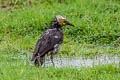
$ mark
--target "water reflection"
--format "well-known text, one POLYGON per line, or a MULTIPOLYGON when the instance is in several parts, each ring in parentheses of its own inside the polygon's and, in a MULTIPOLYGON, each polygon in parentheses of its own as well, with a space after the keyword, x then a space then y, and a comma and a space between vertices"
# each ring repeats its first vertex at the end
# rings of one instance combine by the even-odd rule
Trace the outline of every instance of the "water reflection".
MULTIPOLYGON (((92 59, 88 58, 87 59, 83 59, 80 55, 80 57, 58 57, 54 59, 55 67, 79 67, 77 68, 82 67, 89 67, 87 66, 92 67, 95 65, 104 64, 113 64, 111 63, 119 64, 120 60, 120 55, 117 55, 111 56, 107 54, 104 54, 100 56, 96 56, 92 59)), ((45 65, 47 67, 52 66, 52 64, 50 60, 46 60, 45 65)))

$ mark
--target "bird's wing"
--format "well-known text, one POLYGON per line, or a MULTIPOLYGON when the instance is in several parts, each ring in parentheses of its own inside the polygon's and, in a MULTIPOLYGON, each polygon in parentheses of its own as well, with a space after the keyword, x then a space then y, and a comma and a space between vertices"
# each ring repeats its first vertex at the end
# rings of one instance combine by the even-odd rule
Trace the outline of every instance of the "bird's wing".
POLYGON ((60 32, 56 30, 58 29, 48 29, 48 30, 43 33, 43 34, 39 39, 36 45, 34 52, 33 58, 36 56, 41 55, 39 56, 43 56, 47 53, 53 49, 55 48, 53 47, 57 44, 61 44, 63 39, 63 34, 60 32))

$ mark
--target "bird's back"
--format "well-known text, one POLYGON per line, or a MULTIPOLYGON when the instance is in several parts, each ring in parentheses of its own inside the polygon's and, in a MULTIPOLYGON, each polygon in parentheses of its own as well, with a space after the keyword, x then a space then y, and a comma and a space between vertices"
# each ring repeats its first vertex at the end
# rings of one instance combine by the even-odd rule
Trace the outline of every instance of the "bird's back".
POLYGON ((52 28, 54 29, 49 29, 44 32, 41 36, 37 42, 34 52, 34 54, 32 60, 33 60, 38 56, 46 56, 44 55, 48 54, 49 51, 53 50, 55 45, 57 44, 61 44, 63 40, 63 35, 64 35, 61 29, 52 28))

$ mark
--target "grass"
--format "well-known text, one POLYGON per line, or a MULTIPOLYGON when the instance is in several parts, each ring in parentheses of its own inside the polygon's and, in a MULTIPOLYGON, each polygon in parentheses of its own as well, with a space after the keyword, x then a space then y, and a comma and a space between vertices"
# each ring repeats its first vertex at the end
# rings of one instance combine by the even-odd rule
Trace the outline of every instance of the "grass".
POLYGON ((119 68, 113 67, 112 65, 112 68, 110 64, 110 66, 104 66, 106 67, 100 66, 98 66, 94 68, 83 68, 79 70, 72 68, 59 68, 59 69, 51 67, 51 68, 44 69, 42 68, 31 67, 27 66, 22 66, 21 64, 21 66, 16 68, 15 66, 8 66, 11 67, 11 70, 7 71, 5 70, 1 70, 5 72, 2 73, 2 79, 5 80, 17 80, 15 79, 20 80, 44 80, 48 79, 46 80, 62 80, 60 79, 69 80, 90 80, 90 79, 94 80, 98 79, 96 80, 119 80, 120 78, 119 76, 120 74, 119 68), (114 70, 112 71, 109 70, 114 70))
MULTIPOLYGON (((107 53, 108 54, 120 54, 120 49, 119 45, 116 49, 114 46, 105 46, 101 45, 89 44, 84 43, 80 44, 75 43, 77 42, 66 40, 68 39, 65 39, 63 44, 61 45, 61 49, 59 53, 59 55, 70 56, 78 56, 83 55, 81 56, 87 57, 89 56, 94 57, 95 55, 99 55, 107 53)), ((29 53, 27 52, 32 52, 33 54, 35 44, 36 44, 38 37, 32 38, 34 37, 27 36, 23 38, 24 37, 19 37, 19 39, 14 38, 10 39, 12 38, 8 38, 10 36, 6 36, 0 44, 0 52, 7 52, 4 54, 10 54, 16 52, 17 54, 24 53, 22 54, 26 55, 29 53), (7 41, 6 39, 7 38, 7 41)))
MULTIPOLYGON (((72 28, 64 28, 64 30, 66 34, 66 36, 73 37, 75 41, 79 43, 83 42, 92 43, 105 44, 109 44, 118 39, 120 34, 120 27, 119 23, 120 17, 119 12, 120 14, 120 6, 117 2, 113 1, 114 2, 102 0, 102 1, 97 0, 95 2, 94 0, 90 2, 89 0, 86 1, 82 0, 76 0, 76 1, 72 3, 69 5, 66 4, 68 3, 59 3, 55 2, 55 4, 53 4, 48 1, 41 3, 37 4, 39 5, 34 5, 31 7, 26 6, 18 8, 19 9, 14 9, 7 11, 5 11, 1 10, 0 21, 0 30, 1 30, 0 32, 8 33, 12 35, 24 36, 28 36, 29 35, 34 37, 39 35, 46 29, 47 29, 50 24, 50 23, 56 15, 61 15, 66 16, 68 20, 72 22, 76 27, 72 28)), ((69 1, 71 2, 73 0, 69 1)), ((53 0, 49 0, 51 1, 53 0)))
POLYGON ((23 56, 25 55, 13 53, 8 55, 6 54, 5 56, 5 53, 3 54, 0 53, 0 61, 1 59, 0 66, 0 79, 3 80, 33 80, 62 80, 60 79, 69 80, 119 80, 120 78, 120 68, 118 64, 117 66, 113 64, 105 65, 101 65, 95 66, 91 68, 92 67, 82 67, 78 69, 76 68, 65 67, 57 68, 50 66, 52 67, 45 68, 32 66, 28 63, 30 62, 28 58, 29 57, 23 56))
POLYGON ((34 46, 40 35, 49 27, 51 22, 54 18, 57 15, 61 15, 66 16, 69 21, 75 25, 76 26, 72 28, 68 26, 64 27, 63 30, 65 34, 64 42, 63 43, 61 53, 64 54, 64 53, 68 55, 85 55, 85 56, 98 54, 105 53, 115 53, 119 54, 120 53, 119 49, 119 45, 120 25, 119 26, 120 18, 119 14, 120 12, 120 5, 116 2, 118 1, 108 1, 104 0, 100 1, 98 0, 89 2, 89 0, 86 1, 82 0, 75 0, 75 2, 70 1, 70 2, 64 1, 61 4, 60 0, 56 1, 53 5, 52 0, 45 1, 47 2, 42 1, 37 4, 36 4, 34 0, 32 1, 33 5, 32 6, 22 5, 16 3, 18 7, 14 9, 8 10, 1 9, 0 12, 0 50, 5 52, 7 47, 8 51, 18 51, 18 53, 22 51, 26 51, 25 52, 29 51, 33 52, 34 48, 34 46), (70 5, 66 5, 71 2, 71 3, 70 5))
MULTIPOLYGON (((81 55, 85 57, 91 56, 92 57, 106 53, 107 54, 120 54, 120 45, 119 47, 120 39, 120 9, 119 0, 73 0, 56 0, 55 2, 52 0, 41 0, 39 1, 35 0, 31 0, 31 6, 29 0, 19 1, 21 0, 14 0, 12 7, 10 10, 0 8, 0 80, 47 80, 45 79, 54 80, 62 80, 60 79, 69 80, 118 80, 120 79, 119 74, 120 76, 120 67, 113 64, 107 65, 101 65, 95 66, 91 68, 90 67, 84 68, 86 67, 81 67, 79 70, 75 68, 64 67, 60 68, 48 67, 50 68, 40 68, 42 67, 37 68, 33 66, 32 67, 29 63, 31 57, 29 57, 28 52, 33 52, 34 48, 35 45, 40 35, 49 27, 51 22, 55 17, 56 15, 60 15, 65 16, 69 21, 75 25, 75 27, 70 28, 72 27, 67 26, 63 27, 63 30, 65 34, 64 39, 64 41, 61 47, 61 50, 59 55, 63 56, 79 56, 81 55)), ((4 1, 4 5, 8 5, 10 2, 10 0, 5 2, 4 1)))

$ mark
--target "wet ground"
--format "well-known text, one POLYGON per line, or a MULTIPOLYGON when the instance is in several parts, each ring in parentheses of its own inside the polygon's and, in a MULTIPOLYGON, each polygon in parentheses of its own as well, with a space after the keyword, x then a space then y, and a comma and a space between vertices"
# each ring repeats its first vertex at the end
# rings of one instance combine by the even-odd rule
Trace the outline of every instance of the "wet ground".
MULTIPOLYGON (((89 58, 83 58, 82 56, 76 57, 70 56, 72 57, 59 56, 55 56, 54 61, 55 67, 59 67, 57 68, 62 67, 78 67, 76 68, 83 67, 92 67, 96 65, 109 64, 117 64, 115 65, 120 64, 120 55, 116 54, 112 54, 106 53, 107 54, 103 54, 92 57, 94 58, 87 57, 89 58)), ((43 66, 48 67, 53 66, 52 62, 51 62, 50 58, 47 57, 46 62, 45 60, 45 65, 43 66)), ((31 57, 32 53, 29 52, 29 60, 31 57)), ((34 63, 30 64, 33 65, 33 64, 34 63)))
MULTIPOLYGON (((91 59, 92 58, 83 59, 83 57, 79 56, 81 57, 57 57, 54 59, 55 67, 78 67, 76 68, 83 67, 89 67, 87 66, 92 67, 95 65, 104 64, 119 64, 120 62, 120 55, 111 55, 113 56, 106 54, 104 54, 100 56, 95 56, 95 57, 91 59)), ((47 67, 52 66, 52 64, 50 60, 46 60, 45 65, 47 67)))

